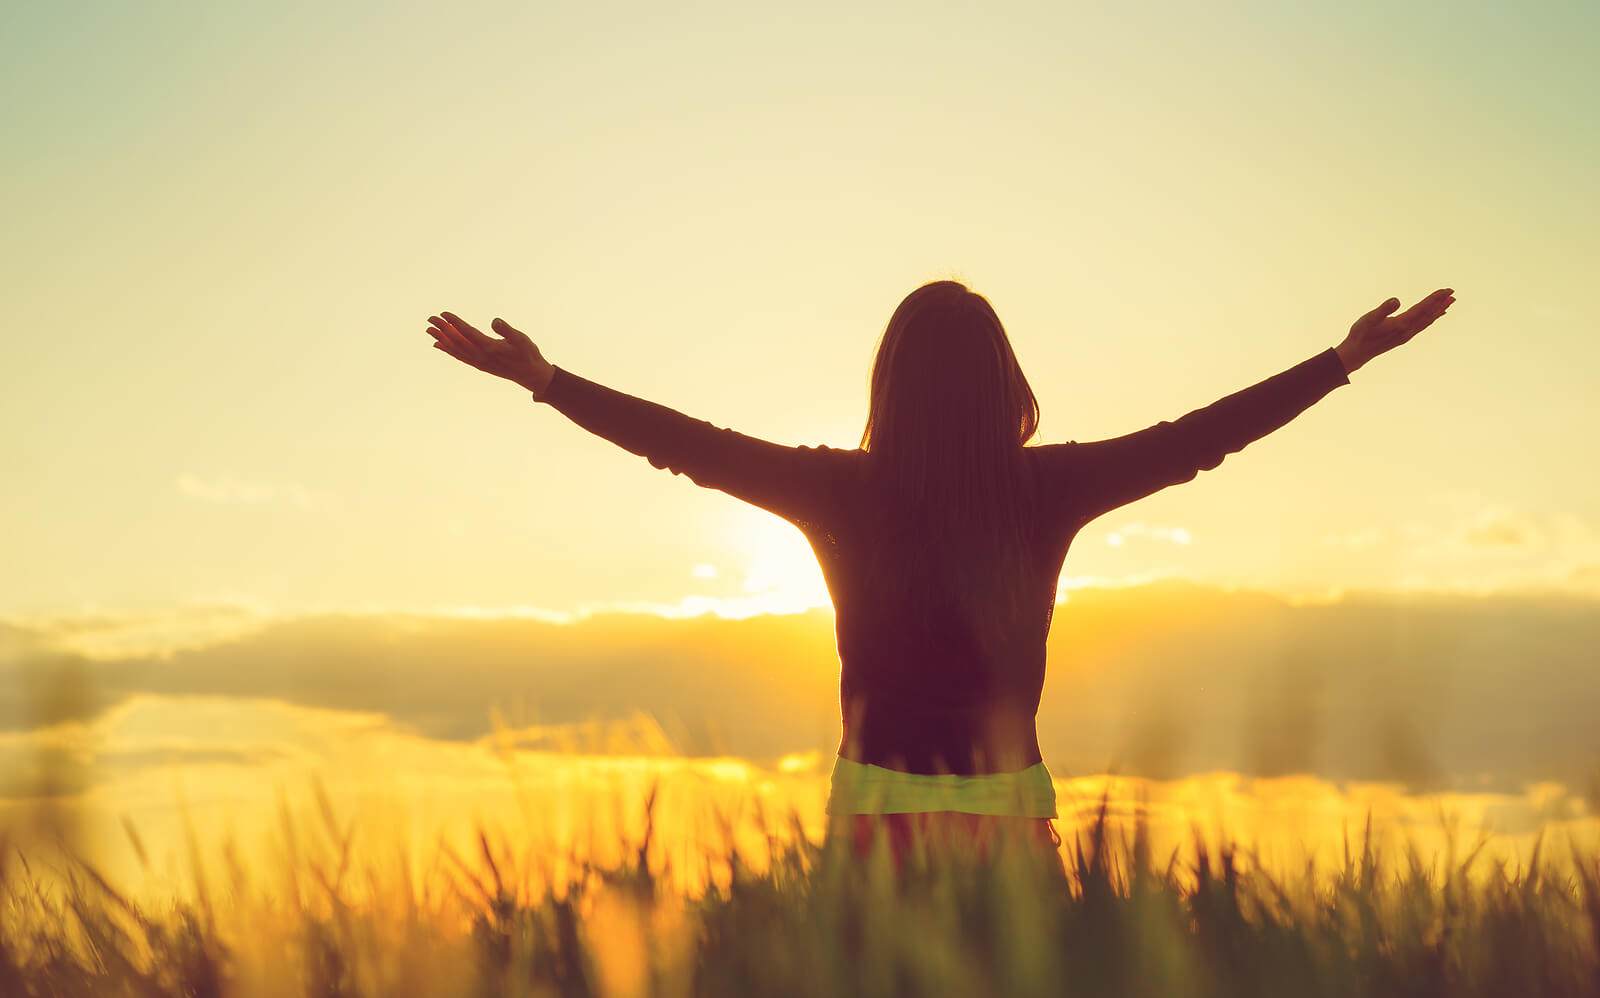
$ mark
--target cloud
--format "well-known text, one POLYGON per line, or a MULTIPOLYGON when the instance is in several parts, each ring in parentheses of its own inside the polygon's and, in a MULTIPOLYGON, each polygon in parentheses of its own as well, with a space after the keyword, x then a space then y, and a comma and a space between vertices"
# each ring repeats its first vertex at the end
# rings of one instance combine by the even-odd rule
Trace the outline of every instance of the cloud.
POLYGON ((1185 527, 1152 525, 1136 522, 1125 525, 1107 534, 1106 543, 1112 546, 1122 546, 1130 538, 1146 538, 1186 546, 1192 545, 1192 536, 1185 527))
POLYGON ((822 763, 822 754, 816 750, 788 753, 778 759, 776 765, 777 771, 785 773, 802 773, 819 771, 822 763))
MULTIPOLYGON (((673 747, 689 754, 720 754, 728 744, 739 744, 747 754, 779 754, 826 737, 829 716, 837 717, 837 667, 833 660, 831 615, 816 613, 728 620, 710 616, 677 620, 641 614, 598 614, 569 625, 528 618, 480 619, 399 614, 338 614, 279 619, 227 642, 114 660, 93 660, 59 651, 0 664, 22 675, 83 676, 72 717, 92 717, 138 693, 271 698, 330 709, 378 712, 421 735, 465 742, 491 732, 491 711, 498 708, 510 729, 630 717, 643 708, 655 716, 673 747)), ((27 727, 34 712, 10 683, 0 687, 0 705, 15 701, 0 720, 27 727)))
POLYGON ((94 663, 75 654, 33 644, 27 651, 0 659, 0 733, 41 729, 72 722, 86 722, 98 716, 120 699, 104 689, 104 678, 94 663))
POLYGON ((560 724, 532 725, 516 728, 505 728, 495 712, 496 731, 475 741, 500 752, 513 750, 570 753, 589 755, 674 756, 683 754, 653 716, 641 710, 626 718, 594 719, 560 724))
POLYGON ((1468 549, 1526 549, 1540 546, 1544 539, 1543 531, 1528 518, 1502 509, 1485 509, 1469 521, 1458 526, 1453 536, 1456 545, 1468 549))
POLYGON ((1365 528, 1359 530, 1325 536, 1320 540, 1321 546, 1357 550, 1373 547, 1386 542, 1391 535, 1388 531, 1376 528, 1365 528))
POLYGON ((0 662, 30 650, 53 649, 104 660, 146 656, 164 657, 180 649, 195 648, 228 641, 260 628, 269 615, 262 608, 236 603, 208 603, 166 608, 108 611, 100 610, 0 621, 0 662))
POLYGON ((1600 530, 1588 519, 1572 513, 1518 510, 1473 494, 1447 493, 1444 498, 1449 510, 1434 519, 1370 525, 1320 538, 1322 547, 1365 553, 1357 560, 1370 562, 1375 557, 1388 566, 1389 577, 1405 588, 1438 591, 1448 589, 1508 593, 1523 591, 1592 595, 1596 588, 1583 569, 1600 561, 1600 530))
MULTIPOLYGON (((1586 787, 1600 757, 1591 711, 1600 694, 1592 650, 1600 645, 1600 601, 1554 594, 1348 594, 1327 602, 1296 604, 1269 595, 1169 581, 1121 589, 1078 589, 1056 611, 1038 727, 1046 760, 1059 777, 1107 770, 1168 779, 1222 770, 1263 778, 1309 773, 1330 780, 1392 781, 1415 789, 1519 788, 1536 779, 1586 787)), ((61 651, 35 652, 0 662, 0 730, 23 731, 70 723, 93 724, 152 697, 210 697, 211 726, 240 744, 197 738, 191 747, 217 753, 315 738, 327 718, 351 716, 423 739, 494 747, 496 737, 525 750, 738 757, 765 765, 786 757, 831 759, 839 737, 838 669, 831 612, 737 618, 597 614, 565 625, 531 617, 490 618, 393 613, 337 614, 267 619, 222 640, 172 651, 99 660, 61 651), (308 727, 243 739, 225 704, 270 701, 332 713, 308 727)), ((118 751, 172 751, 170 723, 143 707, 148 731, 118 751)))
POLYGON ((334 507, 335 501, 331 494, 315 490, 294 482, 276 483, 252 482, 238 480, 228 475, 205 477, 184 472, 176 478, 176 486, 181 494, 203 501, 221 504, 253 506, 283 505, 300 510, 309 510, 334 507))
POLYGON ((33 731, 0 733, 0 798, 54 799, 79 794, 91 786, 93 775, 92 731, 86 724, 78 721, 47 726, 33 731))
POLYGON ((197 767, 230 768, 237 774, 279 766, 306 767, 344 759, 361 740, 409 738, 381 715, 330 711, 281 701, 223 696, 157 696, 139 692, 87 719, 52 723, 23 730, 0 731, 0 799, 47 801, 72 797, 92 789, 137 779, 144 774, 197 767))

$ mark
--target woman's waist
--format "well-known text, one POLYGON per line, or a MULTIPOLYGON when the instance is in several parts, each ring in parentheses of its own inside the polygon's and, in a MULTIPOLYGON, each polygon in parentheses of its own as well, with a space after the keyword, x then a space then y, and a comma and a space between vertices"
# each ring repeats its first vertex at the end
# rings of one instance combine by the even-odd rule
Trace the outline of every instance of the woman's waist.
POLYGON ((932 718, 925 716, 862 712, 859 717, 844 722, 838 756, 857 763, 874 765, 898 772, 932 775, 980 775, 1020 771, 1043 760, 1032 717, 1018 717, 1003 725, 996 725, 992 717, 980 719, 951 716, 932 718))
POLYGON ((843 731, 838 755, 852 761, 910 773, 973 775, 1017 771, 1042 761, 1035 726, 1036 703, 1013 700, 987 700, 960 705, 930 704, 913 700, 859 697, 843 698, 843 731))

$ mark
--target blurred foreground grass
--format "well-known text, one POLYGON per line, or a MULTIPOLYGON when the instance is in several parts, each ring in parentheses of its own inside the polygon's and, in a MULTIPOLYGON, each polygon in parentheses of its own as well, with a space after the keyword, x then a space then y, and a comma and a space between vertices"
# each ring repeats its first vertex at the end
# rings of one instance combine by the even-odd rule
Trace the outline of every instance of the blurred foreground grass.
MULTIPOLYGON (((354 849, 355 823, 341 823, 319 793, 326 850, 297 846, 290 822, 283 870, 252 870, 224 843, 224 877, 208 880, 197 842, 189 840, 194 896, 141 905, 76 852, 0 843, 0 997, 26 996, 909 995, 1600 995, 1600 871, 1595 854, 1539 838, 1529 863, 1512 865, 1476 848, 1427 856, 1411 846, 1387 855, 1368 825, 1334 867, 1273 873, 1236 842, 1208 843, 1197 829, 1188 848, 1154 856, 1143 822, 1118 830, 1104 799, 1088 824, 1065 833, 1065 884, 1011 853, 985 864, 959 856, 909 863, 898 877, 883 853, 861 862, 833 843, 812 841, 795 818, 788 829, 764 829, 769 851, 756 863, 733 846, 706 860, 723 872, 693 893, 677 886, 652 845, 652 790, 638 838, 622 843, 622 860, 605 864, 568 855, 532 855, 479 826, 472 854, 441 841, 426 874, 354 849)), ((131 823, 124 830, 148 873, 146 849, 131 823)))

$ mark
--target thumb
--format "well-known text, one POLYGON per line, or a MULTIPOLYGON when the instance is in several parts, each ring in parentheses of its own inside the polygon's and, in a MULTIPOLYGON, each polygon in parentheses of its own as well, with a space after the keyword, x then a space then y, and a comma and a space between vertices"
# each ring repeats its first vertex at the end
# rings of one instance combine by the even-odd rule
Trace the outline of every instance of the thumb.
POLYGON ((1371 318, 1381 318, 1390 315, 1398 308, 1400 303, 1397 298, 1391 297, 1366 315, 1371 318))
POLYGON ((527 336, 500 318, 495 318, 491 324, 491 328, 507 339, 525 346, 531 346, 531 342, 527 336))

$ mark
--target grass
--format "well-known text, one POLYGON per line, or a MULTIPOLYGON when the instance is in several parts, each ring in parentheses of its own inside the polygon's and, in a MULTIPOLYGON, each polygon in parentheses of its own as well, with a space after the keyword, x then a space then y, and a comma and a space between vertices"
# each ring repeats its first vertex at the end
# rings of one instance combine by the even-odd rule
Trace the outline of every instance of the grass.
MULTIPOLYGON (((898 876, 882 854, 865 863, 805 836, 797 819, 769 835, 770 855, 757 864, 732 847, 714 858, 725 874, 694 894, 672 887, 671 871, 652 866, 652 792, 645 802, 643 830, 614 864, 526 857, 479 826, 473 856, 441 843, 429 873, 386 872, 376 856, 356 856, 353 825, 340 825, 323 799, 325 850, 301 842, 277 880, 263 884, 225 847, 225 877, 207 879, 193 840, 194 896, 141 906, 70 850, 48 860, 7 843, 0 850, 0 996, 463 996, 712 995, 1517 996, 1600 995, 1600 867, 1569 845, 1558 864, 1540 839, 1526 868, 1490 860, 1479 844, 1464 856, 1383 855, 1370 823, 1336 868, 1272 875, 1238 844, 1208 845, 1198 831, 1184 855, 1154 856, 1142 822, 1118 832, 1103 798, 1091 819, 1065 842, 1066 880, 1058 883, 1016 853, 985 865, 962 857, 910 862, 898 876)), ((148 861, 135 828, 126 827, 141 861, 148 861)))

